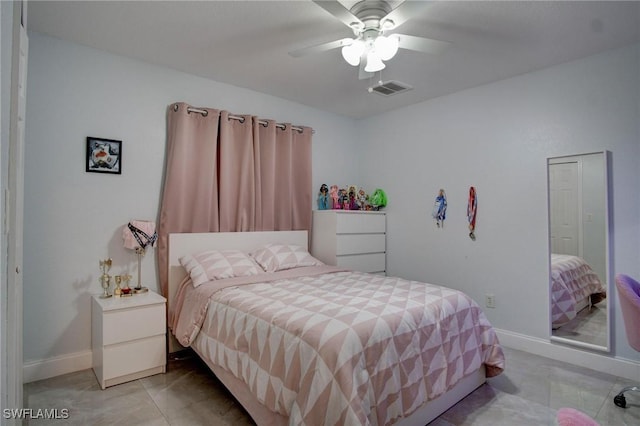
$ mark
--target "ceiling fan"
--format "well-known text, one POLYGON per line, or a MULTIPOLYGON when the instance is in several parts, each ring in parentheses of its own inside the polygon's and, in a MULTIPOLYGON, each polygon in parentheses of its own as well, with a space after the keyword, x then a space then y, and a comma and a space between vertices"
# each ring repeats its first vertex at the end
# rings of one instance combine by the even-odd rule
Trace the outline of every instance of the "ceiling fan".
POLYGON ((288 52, 291 56, 296 57, 322 52, 337 48, 342 48, 342 55, 346 62, 353 66, 359 66, 359 79, 366 79, 376 72, 385 68, 384 61, 390 60, 396 53, 399 48, 434 54, 439 53, 451 43, 448 42, 397 33, 385 35, 421 12, 433 2, 429 1, 404 1, 397 7, 393 9, 388 1, 382 0, 363 0, 358 2, 349 9, 336 0, 314 0, 312 1, 337 18, 352 29, 355 38, 345 38, 288 52))

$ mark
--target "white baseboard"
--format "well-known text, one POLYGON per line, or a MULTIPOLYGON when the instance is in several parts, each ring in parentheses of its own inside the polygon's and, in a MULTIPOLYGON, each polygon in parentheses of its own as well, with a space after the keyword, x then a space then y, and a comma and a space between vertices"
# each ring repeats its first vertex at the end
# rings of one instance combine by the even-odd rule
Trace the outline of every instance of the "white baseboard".
POLYGON ((570 347, 547 340, 521 334, 505 330, 495 329, 501 344, 506 347, 561 361, 602 372, 629 379, 635 382, 640 382, 640 362, 624 358, 607 355, 570 347))
POLYGON ((23 363, 23 381, 26 383, 49 378, 73 372, 84 370, 92 367, 92 350, 78 352, 42 360, 27 362, 23 363))

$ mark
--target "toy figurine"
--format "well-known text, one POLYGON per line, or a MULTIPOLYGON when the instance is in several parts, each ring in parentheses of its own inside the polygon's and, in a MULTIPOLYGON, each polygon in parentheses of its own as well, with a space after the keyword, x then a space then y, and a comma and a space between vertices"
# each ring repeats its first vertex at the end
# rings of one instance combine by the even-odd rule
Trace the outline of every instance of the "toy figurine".
POLYGON ((329 190, 327 185, 326 184, 322 184, 319 191, 318 196, 317 202, 318 206, 318 210, 325 210, 329 209, 329 190))
POLYGON ((330 188, 329 195, 331 201, 330 205, 331 209, 340 209, 341 207, 339 203, 339 199, 338 186, 333 184, 330 188))
POLYGON ((340 189, 339 197, 339 201, 342 209, 345 210, 349 210, 349 199, 348 195, 347 190, 343 188, 344 189, 340 189))
POLYGON ((387 205, 387 197, 385 193, 382 189, 375 189, 369 200, 372 206, 373 210, 379 210, 387 205))
POLYGON ((348 194, 349 204, 349 209, 352 210, 359 210, 359 206, 358 205, 356 196, 357 192, 357 187, 354 185, 350 185, 352 186, 349 186, 348 194))
POLYGON ((364 189, 360 188, 358 192, 357 203, 360 210, 366 210, 368 197, 365 192, 364 189))

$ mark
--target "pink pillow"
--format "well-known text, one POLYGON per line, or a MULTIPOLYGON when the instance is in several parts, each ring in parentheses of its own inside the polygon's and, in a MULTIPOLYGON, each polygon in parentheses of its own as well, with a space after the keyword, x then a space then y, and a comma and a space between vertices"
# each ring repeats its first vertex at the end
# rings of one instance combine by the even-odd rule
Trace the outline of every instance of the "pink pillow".
POLYGON ((210 250, 190 255, 186 255, 178 259, 180 263, 190 275, 194 288, 208 281, 229 278, 255 275, 262 272, 257 264, 246 254, 237 250, 210 250))
POLYGON ((275 243, 270 243, 250 254, 258 264, 267 272, 274 272, 299 267, 320 266, 325 264, 310 255, 306 249, 300 246, 275 243))

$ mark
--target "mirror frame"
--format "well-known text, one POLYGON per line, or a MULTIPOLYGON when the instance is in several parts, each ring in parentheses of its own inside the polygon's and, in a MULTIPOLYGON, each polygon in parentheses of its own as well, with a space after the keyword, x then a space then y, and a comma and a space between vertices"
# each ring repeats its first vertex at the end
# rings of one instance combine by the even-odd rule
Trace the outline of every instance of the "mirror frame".
POLYGON ((612 313, 613 301, 611 298, 612 293, 611 258, 611 242, 610 238, 611 222, 611 180, 610 175, 611 171, 610 162, 611 156, 608 150, 583 153, 548 157, 546 161, 547 173, 547 214, 548 236, 548 251, 547 255, 548 263, 548 281, 547 285, 549 313, 549 334, 551 343, 559 343, 576 347, 602 352, 611 353, 612 344, 612 313), (550 160, 590 155, 595 154, 602 154, 602 163, 604 170, 604 196, 605 210, 604 214, 605 232, 605 281, 604 285, 607 292, 607 305, 606 309, 607 331, 606 345, 602 346, 562 337, 554 336, 552 328, 551 291, 551 225, 550 160))

